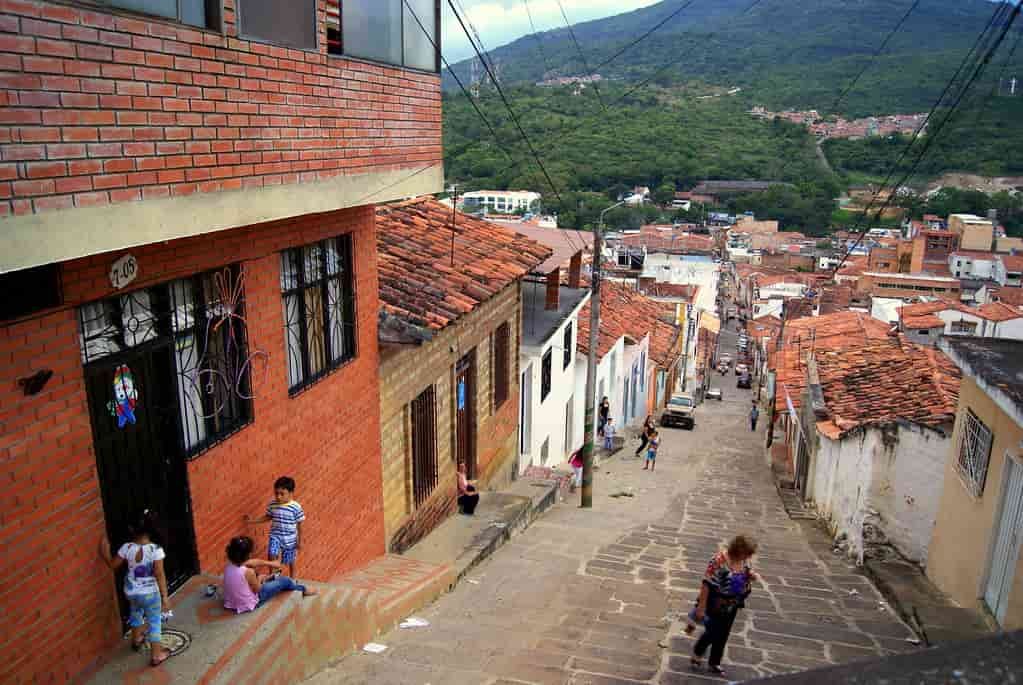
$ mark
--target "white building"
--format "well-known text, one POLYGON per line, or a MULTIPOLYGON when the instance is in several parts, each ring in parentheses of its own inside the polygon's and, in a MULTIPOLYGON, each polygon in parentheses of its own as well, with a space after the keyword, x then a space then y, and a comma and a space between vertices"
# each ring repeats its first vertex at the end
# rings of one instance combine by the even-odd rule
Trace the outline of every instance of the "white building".
POLYGON ((997 254, 990 252, 960 250, 950 254, 948 262, 951 273, 957 278, 987 280, 991 280, 1000 282, 1004 281, 1004 272, 1002 262, 997 254))
POLYGON ((510 191, 482 190, 464 193, 460 198, 461 206, 466 211, 474 211, 483 210, 488 212, 503 213, 530 212, 537 210, 541 199, 541 194, 530 191, 510 191))

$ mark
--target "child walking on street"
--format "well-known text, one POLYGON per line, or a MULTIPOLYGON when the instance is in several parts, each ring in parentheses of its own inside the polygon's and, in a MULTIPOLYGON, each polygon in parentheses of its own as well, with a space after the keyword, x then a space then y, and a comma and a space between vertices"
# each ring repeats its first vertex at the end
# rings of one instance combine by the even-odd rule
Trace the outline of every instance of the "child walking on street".
POLYGON ((649 443, 647 448, 646 461, 644 466, 644 470, 655 470, 657 452, 659 447, 659 435, 657 429, 652 429, 650 433, 649 443))
POLYGON ((268 546, 268 556, 271 561, 279 559, 289 567, 289 574, 292 579, 296 578, 297 555, 301 542, 301 525, 305 518, 304 510, 294 498, 294 493, 296 486, 294 479, 284 475, 274 482, 274 499, 267 507, 265 514, 257 519, 246 516, 246 522, 252 524, 271 522, 268 546))
POLYGON ((155 513, 146 508, 129 528, 131 540, 120 547, 115 557, 111 558, 106 540, 101 540, 99 551, 102 559, 114 572, 127 565, 123 590, 130 607, 129 624, 131 628, 132 648, 138 652, 148 640, 151 650, 151 666, 158 666, 168 659, 171 653, 161 644, 163 613, 169 609, 166 579, 164 568, 165 551, 154 541, 161 539, 159 523, 155 513))
POLYGON ((610 452, 613 448, 613 440, 615 433, 614 419, 609 417, 604 427, 604 449, 610 452))
POLYGON ((581 487, 584 462, 582 456, 582 447, 579 450, 575 451, 572 455, 569 463, 573 470, 573 479, 570 487, 570 491, 573 492, 579 487, 581 487))

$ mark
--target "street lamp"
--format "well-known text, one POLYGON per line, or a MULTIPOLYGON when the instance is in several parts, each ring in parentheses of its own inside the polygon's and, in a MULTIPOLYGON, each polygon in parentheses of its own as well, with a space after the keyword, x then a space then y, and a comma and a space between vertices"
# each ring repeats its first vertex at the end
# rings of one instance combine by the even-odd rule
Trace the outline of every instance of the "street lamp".
POLYGON ((580 506, 584 508, 592 508, 592 495, 595 410, 596 400, 595 396, 598 336, 600 317, 600 288, 604 218, 607 212, 626 203, 622 200, 608 207, 600 212, 598 223, 594 231, 593 246, 593 262, 591 272, 591 285, 589 346, 587 363, 585 417, 584 423, 583 468, 580 506))

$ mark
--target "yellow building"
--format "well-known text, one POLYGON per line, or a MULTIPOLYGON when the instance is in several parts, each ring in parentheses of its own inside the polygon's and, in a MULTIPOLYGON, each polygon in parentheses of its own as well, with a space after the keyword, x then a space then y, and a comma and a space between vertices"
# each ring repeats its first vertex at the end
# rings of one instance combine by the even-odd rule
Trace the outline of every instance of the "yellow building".
POLYGON ((992 221, 970 214, 951 214, 948 220, 948 229, 959 236, 959 249, 969 250, 991 251, 994 240, 994 227, 992 221))
POLYGON ((963 372, 951 453, 946 463, 944 485, 929 551, 927 575, 954 600, 966 607, 978 607, 991 615, 1003 629, 1023 629, 1023 560, 1020 553, 1023 538, 1023 386, 1018 380, 1023 371, 1023 341, 968 338, 946 338, 940 345, 963 372))

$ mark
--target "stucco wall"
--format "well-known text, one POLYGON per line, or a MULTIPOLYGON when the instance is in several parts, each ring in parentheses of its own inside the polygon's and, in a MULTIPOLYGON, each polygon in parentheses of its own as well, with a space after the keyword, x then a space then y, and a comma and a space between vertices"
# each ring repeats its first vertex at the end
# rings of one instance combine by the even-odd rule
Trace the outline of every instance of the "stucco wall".
MULTIPOLYGON (((621 420, 621 402, 615 399, 621 391, 624 381, 623 376, 624 338, 618 340, 605 356, 598 361, 595 383, 594 402, 598 407, 601 397, 601 390, 603 386, 603 393, 608 396, 611 403, 611 415, 615 418, 616 428, 620 428, 621 420)), ((587 359, 585 355, 577 354, 575 366, 575 427, 573 434, 579 436, 577 446, 582 444, 584 434, 585 408, 585 392, 587 359)), ((594 424, 594 431, 596 431, 597 420, 595 415, 594 424)))
MULTIPOLYGON (((1001 512, 1003 490, 1006 473, 1006 450, 1019 455, 1019 446, 1023 436, 1023 428, 998 408, 970 377, 965 377, 961 385, 959 418, 945 465, 944 485, 929 555, 928 576, 956 601, 967 606, 976 606, 983 596, 997 522, 1001 512), (963 485, 955 467, 964 408, 970 408, 993 432, 993 446, 984 490, 979 498, 973 496, 963 485)), ((1004 629, 1023 628, 1023 557, 1017 563, 1004 629)))
POLYGON ((836 441, 819 435, 819 447, 811 466, 809 495, 827 517, 835 533, 848 535, 852 550, 859 555, 863 549, 863 524, 869 522, 879 526, 892 544, 906 557, 925 565, 927 552, 942 488, 944 460, 950 440, 936 432, 916 427, 901 427, 870 428, 836 441))

